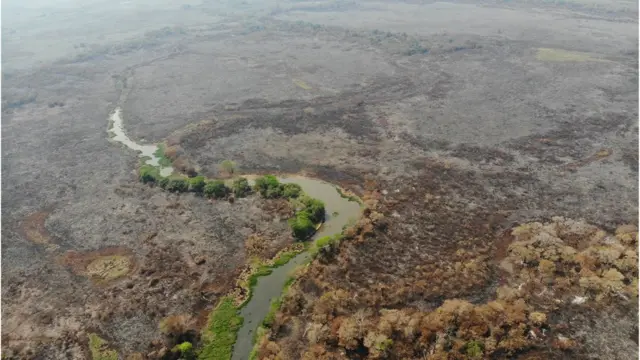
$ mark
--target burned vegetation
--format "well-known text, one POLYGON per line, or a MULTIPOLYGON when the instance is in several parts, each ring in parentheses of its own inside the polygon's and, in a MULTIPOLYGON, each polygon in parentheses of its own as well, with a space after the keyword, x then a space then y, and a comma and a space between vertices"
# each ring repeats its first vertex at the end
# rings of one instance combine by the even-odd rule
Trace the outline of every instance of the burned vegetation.
POLYGON ((255 321, 255 359, 637 359, 638 74, 637 9, 628 1, 513 1, 377 2, 276 0, 181 4, 155 2, 153 7, 140 7, 131 2, 91 2, 80 8, 65 7, 29 8, 14 2, 3 3, 2 148, 2 357, 10 359, 229 359, 239 325, 237 304, 257 295, 250 291, 256 278, 307 250, 310 262, 293 272, 265 318, 255 321), (356 201, 362 213, 337 234, 312 245, 304 241, 320 223, 319 204, 295 200, 296 189, 268 180, 256 190, 248 182, 265 174, 307 176, 325 181, 345 199, 356 201), (154 166, 141 168, 139 154, 116 143, 107 131, 114 108, 122 109, 125 134, 138 144, 162 146, 161 161, 176 173, 165 177, 154 166))
POLYGON ((637 226, 624 225, 608 231, 581 221, 556 216, 548 221, 525 223, 496 232, 490 232, 492 217, 486 217, 482 223, 474 223, 469 216, 456 216, 457 224, 447 223, 458 206, 435 194, 411 192, 411 197, 424 199, 423 214, 432 206, 440 208, 438 218, 405 221, 407 212, 393 207, 394 203, 408 194, 383 196, 375 189, 365 193, 367 208, 364 218, 345 231, 345 237, 337 247, 330 247, 301 275, 286 295, 271 327, 257 345, 258 358, 347 359, 390 359, 413 358, 441 359, 518 358, 589 358, 594 352, 612 354, 631 354, 635 351, 631 343, 618 339, 636 333, 632 315, 637 306, 638 274, 637 226), (616 331, 595 334, 591 329, 592 324, 604 322, 607 312, 623 320, 616 331), (620 345, 617 349, 596 349, 604 340, 620 345))

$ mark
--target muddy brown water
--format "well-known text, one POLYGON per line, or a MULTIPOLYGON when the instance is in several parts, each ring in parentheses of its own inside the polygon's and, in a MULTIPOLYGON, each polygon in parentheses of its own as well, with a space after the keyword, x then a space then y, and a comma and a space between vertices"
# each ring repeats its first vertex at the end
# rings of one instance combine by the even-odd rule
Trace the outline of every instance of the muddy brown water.
MULTIPOLYGON (((271 274, 258 278, 257 284, 252 291, 252 296, 248 303, 241 309, 240 314, 244 319, 243 324, 238 333, 238 337, 234 346, 232 360, 244 360, 248 359, 253 346, 253 338, 255 332, 269 311, 271 301, 281 296, 285 283, 295 268, 305 263, 310 257, 309 252, 303 252, 293 258, 286 264, 273 270, 271 274)), ((325 222, 310 241, 315 241, 320 238, 341 233, 344 226, 357 219, 360 214, 360 205, 341 196, 334 185, 317 179, 293 176, 278 178, 282 183, 295 183, 301 186, 304 192, 311 197, 321 200, 325 203, 325 222)))
POLYGON ((171 175, 173 171, 173 167, 166 167, 160 166, 159 161, 161 159, 154 154, 158 149, 158 145, 141 145, 130 139, 126 134, 124 130, 122 112, 121 108, 116 108, 110 116, 109 119, 112 125, 108 130, 109 133, 113 135, 112 140, 116 141, 123 144, 133 150, 139 152, 139 157, 144 158, 149 157, 145 162, 145 164, 155 166, 160 168, 160 175, 165 176, 165 177, 171 175))
MULTIPOLYGON (((253 346, 253 338, 256 330, 268 313, 271 301, 281 296, 286 282, 294 269, 309 260, 309 252, 304 252, 297 255, 284 265, 274 269, 269 275, 258 278, 256 286, 252 290, 252 295, 249 301, 241 308, 240 315, 245 319, 238 333, 237 341, 234 346, 232 360, 244 360, 248 359, 253 346)), ((278 177, 282 183, 295 183, 301 186, 302 190, 309 196, 324 202, 326 211, 324 224, 309 241, 315 241, 323 237, 335 235, 341 233, 344 227, 359 217, 361 209, 359 203, 350 200, 341 196, 336 186, 321 180, 298 176, 278 177)), ((121 108, 116 108, 109 119, 113 125, 107 130, 113 135, 112 139, 123 144, 129 148, 140 153, 139 157, 148 157, 144 164, 160 167, 161 176, 168 176, 173 172, 173 168, 160 166, 158 157, 154 153, 158 150, 158 145, 141 145, 130 139, 124 131, 122 112, 121 108)), ((254 175, 245 176, 252 182, 254 175)))

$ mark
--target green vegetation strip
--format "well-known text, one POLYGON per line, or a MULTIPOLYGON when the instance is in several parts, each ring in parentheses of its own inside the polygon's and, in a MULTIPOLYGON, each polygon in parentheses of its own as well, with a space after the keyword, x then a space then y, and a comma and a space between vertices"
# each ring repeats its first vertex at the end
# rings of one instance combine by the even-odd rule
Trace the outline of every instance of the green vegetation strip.
MULTIPOLYGON (((294 237, 301 241, 309 239, 316 231, 325 218, 325 206, 323 202, 305 195, 300 186, 294 183, 280 183, 274 175, 266 175, 256 179, 253 190, 258 193, 264 198, 270 199, 281 198, 287 199, 297 210, 294 217, 288 221, 294 237)), ((141 183, 154 184, 168 191, 177 193, 190 192, 202 195, 208 198, 222 199, 226 198, 232 194, 236 197, 245 197, 252 191, 247 179, 241 177, 234 179, 230 189, 223 180, 214 180, 208 179, 201 175, 189 178, 179 176, 161 177, 160 168, 145 164, 140 167, 139 176, 141 183)), ((159 147, 158 152, 164 152, 163 148, 159 147)))
POLYGON ((222 360, 231 359, 233 346, 237 338, 237 332, 240 328, 243 322, 243 318, 238 315, 239 308, 234 305, 234 299, 231 297, 223 297, 216 308, 210 315, 208 326, 203 338, 205 344, 199 352, 198 359, 203 360, 222 360))
POLYGON ((362 203, 360 199, 356 196, 350 195, 345 194, 340 187, 336 187, 336 189, 339 194, 342 198, 348 199, 348 201, 356 202, 362 205, 362 203))

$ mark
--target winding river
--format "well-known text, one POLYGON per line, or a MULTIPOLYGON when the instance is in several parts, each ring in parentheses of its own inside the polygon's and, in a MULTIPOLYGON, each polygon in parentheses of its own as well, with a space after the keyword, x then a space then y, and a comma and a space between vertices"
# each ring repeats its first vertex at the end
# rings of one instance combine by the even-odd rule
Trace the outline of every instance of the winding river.
MULTIPOLYGON (((284 265, 275 269, 268 275, 259 278, 248 303, 241 309, 240 314, 244 319, 243 324, 239 331, 233 351, 232 360, 247 360, 253 347, 253 335, 269 311, 271 300, 280 296, 287 280, 292 271, 298 266, 304 264, 310 256, 308 252, 304 252, 297 255, 284 265)), ((301 186, 304 192, 313 198, 322 200, 325 204, 325 222, 313 237, 311 241, 315 241, 320 238, 341 233, 344 226, 357 219, 360 214, 360 207, 358 203, 342 197, 335 186, 321 180, 297 176, 281 177, 278 179, 284 183, 295 183, 301 186)), ((140 157, 145 158, 145 164, 159 167, 162 176, 169 176, 173 171, 172 167, 160 167, 159 160, 155 153, 158 149, 158 145, 141 145, 130 139, 124 131, 122 112, 121 108, 116 108, 109 118, 112 125, 108 130, 112 139, 139 153, 140 157)))
POLYGON ((130 139, 125 133, 124 128, 121 108, 116 108, 111 114, 109 118, 109 122, 111 125, 108 129, 108 131, 114 141, 121 143, 130 149, 138 152, 141 158, 146 159, 144 164, 155 166, 160 168, 160 175, 165 176, 169 176, 173 171, 173 167, 162 167, 159 163, 160 158, 154 154, 158 149, 158 145, 141 145, 130 139))

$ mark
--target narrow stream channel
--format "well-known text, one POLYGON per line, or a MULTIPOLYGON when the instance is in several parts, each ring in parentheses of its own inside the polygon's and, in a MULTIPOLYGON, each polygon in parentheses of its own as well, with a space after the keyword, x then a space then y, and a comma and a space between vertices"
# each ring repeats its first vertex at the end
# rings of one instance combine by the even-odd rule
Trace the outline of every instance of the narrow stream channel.
MULTIPOLYGON (((309 252, 303 252, 293 258, 286 264, 273 270, 269 275, 258 278, 257 283, 252 292, 252 296, 248 303, 243 307, 240 313, 244 320, 233 349, 232 360, 247 360, 253 346, 253 335, 257 328, 268 313, 271 301, 281 295, 285 284, 292 271, 307 260, 309 256, 309 252)), ((334 185, 321 180, 295 176, 289 177, 280 177, 279 180, 284 183, 295 183, 301 186, 304 192, 311 197, 325 202, 326 215, 324 224, 310 241, 315 241, 320 238, 341 233, 344 226, 357 219, 360 214, 360 205, 355 202, 341 196, 334 185)), ((112 139, 123 144, 129 148, 140 153, 140 157, 150 157, 144 163, 160 167, 161 176, 168 176, 173 172, 173 168, 160 166, 158 157, 154 154, 159 147, 155 145, 142 145, 135 142, 128 137, 124 131, 122 113, 121 108, 116 108, 109 118, 113 126, 107 130, 113 135, 112 139)))
POLYGON ((145 164, 155 166, 160 168, 160 175, 165 176, 169 176, 173 171, 173 167, 162 167, 159 163, 160 158, 155 155, 155 153, 158 149, 158 145, 141 145, 130 139, 126 134, 124 130, 122 112, 121 108, 117 107, 110 116, 109 119, 112 126, 108 130, 109 133, 113 135, 112 139, 123 144, 134 151, 139 152, 139 156, 142 158, 150 158, 145 161, 145 164))
MULTIPOLYGON (((245 319, 238 333, 238 337, 234 346, 232 360, 247 360, 253 347, 253 335, 256 330, 269 311, 271 301, 281 295, 286 282, 292 271, 307 260, 309 256, 307 251, 294 257, 286 264, 273 270, 271 274, 258 278, 257 284, 253 290, 251 299, 241 310, 240 315, 245 319)), ((317 179, 298 177, 278 178, 282 183, 295 183, 300 185, 305 193, 313 198, 322 200, 325 204, 326 217, 323 225, 310 241, 315 241, 320 238, 341 233, 343 226, 347 225, 350 221, 358 218, 360 211, 360 205, 356 202, 341 197, 334 185, 317 179)))

